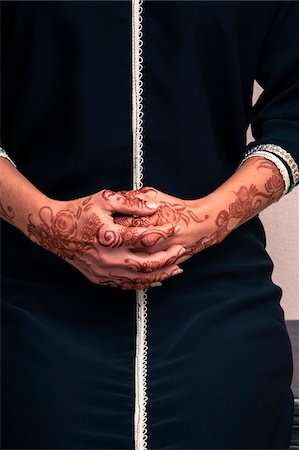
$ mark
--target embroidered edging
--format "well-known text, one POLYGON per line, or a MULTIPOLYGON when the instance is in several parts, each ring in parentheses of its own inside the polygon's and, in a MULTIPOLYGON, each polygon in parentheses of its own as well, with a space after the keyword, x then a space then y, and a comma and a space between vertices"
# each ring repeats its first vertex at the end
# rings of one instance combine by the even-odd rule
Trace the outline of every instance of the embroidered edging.
MULTIPOLYGON (((133 144, 133 189, 141 189, 143 185, 143 166, 144 162, 143 155, 143 96, 142 98, 143 88, 142 74, 143 66, 142 49, 143 43, 142 22, 143 0, 132 0, 132 105, 132 122, 133 144)), ((134 422, 134 428, 135 450, 147 450, 147 413, 146 408, 148 399, 147 394, 147 297, 146 290, 136 290, 136 343, 135 366, 135 399, 134 422)))

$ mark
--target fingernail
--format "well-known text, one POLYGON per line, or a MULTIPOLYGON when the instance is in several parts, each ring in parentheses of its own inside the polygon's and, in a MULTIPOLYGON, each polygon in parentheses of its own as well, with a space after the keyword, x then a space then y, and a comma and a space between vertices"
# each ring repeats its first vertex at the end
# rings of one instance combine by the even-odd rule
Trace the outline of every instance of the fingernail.
POLYGON ((172 273, 172 276, 180 274, 183 272, 183 269, 179 269, 181 268, 177 269, 172 273))
POLYGON ((181 226, 180 225, 176 225, 176 227, 174 229, 174 233, 176 233, 181 230, 181 226))
POLYGON ((159 203, 150 202, 146 202, 146 206, 149 208, 154 209, 158 207, 159 207, 159 203))
POLYGON ((157 287, 162 286, 162 283, 160 282, 154 282, 149 286, 152 287, 157 287))
POLYGON ((185 248, 183 248, 179 251, 178 256, 181 256, 186 253, 187 249, 185 248))

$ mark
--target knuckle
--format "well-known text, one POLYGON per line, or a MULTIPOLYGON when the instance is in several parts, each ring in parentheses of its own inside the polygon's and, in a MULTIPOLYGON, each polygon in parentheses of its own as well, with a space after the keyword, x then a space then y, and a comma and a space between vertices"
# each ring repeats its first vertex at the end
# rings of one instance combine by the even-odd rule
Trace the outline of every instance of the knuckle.
POLYGON ((128 282, 126 282, 122 284, 121 283, 121 288, 124 290, 130 290, 139 289, 138 284, 135 284, 137 283, 126 281, 128 282))
POLYGON ((114 223, 121 226, 129 226, 130 224, 129 220, 127 219, 129 218, 116 216, 115 218, 114 216, 114 223))
POLYGON ((90 275, 86 277, 88 278, 87 279, 93 284, 98 284, 98 279, 94 276, 90 275))
POLYGON ((174 254, 176 255, 173 255, 167 258, 165 261, 164 267, 168 267, 174 264, 177 259, 179 255, 178 254, 174 254))
POLYGON ((143 262, 132 260, 125 260, 126 264, 126 269, 135 272, 147 273, 151 273, 158 270, 164 265, 164 261, 159 261, 155 260, 149 261, 141 261, 143 262))
POLYGON ((107 252, 100 252, 98 257, 98 261, 99 265, 103 266, 107 266, 109 261, 109 259, 106 253, 107 252))
POLYGON ((128 270, 132 272, 143 272, 142 268, 138 265, 135 263, 131 261, 129 262, 125 262, 128 260, 125 260, 123 267, 123 268, 128 270))
POLYGON ((169 272, 162 272, 160 275, 158 282, 159 281, 163 281, 169 279, 171 277, 171 273, 169 272))
POLYGON ((110 192, 106 189, 102 189, 96 193, 97 200, 101 202, 101 201, 106 200, 107 200, 106 196, 107 192, 110 192))
POLYGON ((144 186, 142 189, 143 192, 151 191, 155 191, 154 187, 150 185, 146 185, 148 186, 144 186))
POLYGON ((156 274, 158 273, 154 274, 148 274, 148 276, 144 279, 144 283, 149 284, 153 283, 154 282, 160 281, 160 274, 156 274))
POLYGON ((103 252, 102 256, 101 265, 105 267, 114 267, 118 265, 116 257, 110 252, 103 252))
POLYGON ((114 191, 107 189, 103 189, 98 192, 99 198, 100 201, 104 204, 106 208, 112 205, 114 199, 115 193, 114 191))

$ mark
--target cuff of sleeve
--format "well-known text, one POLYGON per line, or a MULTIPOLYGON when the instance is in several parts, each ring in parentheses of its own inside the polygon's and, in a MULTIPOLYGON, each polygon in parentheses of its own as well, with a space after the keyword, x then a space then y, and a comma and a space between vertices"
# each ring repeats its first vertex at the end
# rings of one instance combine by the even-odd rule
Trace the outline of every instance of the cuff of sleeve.
POLYGON ((262 152, 264 157, 268 157, 270 159, 276 164, 281 173, 286 185, 289 179, 289 185, 286 191, 283 195, 289 193, 295 186, 299 184, 299 171, 298 166, 295 161, 291 154, 287 152, 284 148, 278 145, 269 143, 254 145, 254 141, 247 145, 248 149, 244 156, 244 157, 239 166, 249 157, 257 154, 257 152, 262 152))
POLYGON ((13 161, 9 156, 6 151, 2 148, 0 146, 0 157, 2 157, 6 159, 15 167, 16 167, 16 165, 13 161))

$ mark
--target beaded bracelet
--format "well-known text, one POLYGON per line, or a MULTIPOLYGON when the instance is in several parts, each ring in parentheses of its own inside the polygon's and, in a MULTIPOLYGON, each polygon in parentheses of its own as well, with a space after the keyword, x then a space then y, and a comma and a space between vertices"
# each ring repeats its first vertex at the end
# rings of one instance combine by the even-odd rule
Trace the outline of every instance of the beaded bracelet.
POLYGON ((245 153, 245 157, 253 152, 260 150, 269 152, 274 154, 281 158, 288 169, 290 173, 291 177, 291 183, 290 191, 299 183, 299 171, 298 166, 294 160, 290 153, 286 152, 283 148, 277 145, 273 144, 260 144, 253 147, 245 153))
POLYGON ((262 156, 269 160, 271 160, 276 166, 280 172, 284 181, 285 188, 282 194, 282 196, 286 195, 290 190, 290 186, 291 186, 289 173, 286 167, 282 161, 275 155, 269 152, 260 150, 255 150, 257 151, 251 152, 244 157, 244 158, 239 165, 237 169, 238 170, 245 161, 250 158, 256 156, 262 156))
POLYGON ((11 164, 15 167, 16 167, 16 165, 13 161, 8 155, 4 149, 0 147, 0 157, 2 157, 10 161, 11 164))

